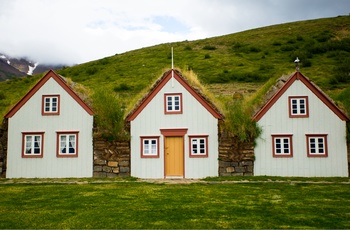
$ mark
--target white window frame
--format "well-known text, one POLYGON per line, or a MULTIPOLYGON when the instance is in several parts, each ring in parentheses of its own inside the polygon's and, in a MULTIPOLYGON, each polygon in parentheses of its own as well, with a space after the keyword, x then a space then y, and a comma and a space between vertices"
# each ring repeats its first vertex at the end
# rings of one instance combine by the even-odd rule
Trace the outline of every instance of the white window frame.
POLYGON ((272 135, 272 141, 273 157, 293 157, 293 148, 292 135, 290 134, 281 134, 283 135, 277 134, 279 135, 272 135), (289 146, 284 146, 287 144, 289 146))
POLYGON ((140 137, 141 141, 141 158, 158 158, 159 156, 159 136, 142 136, 140 137), (149 143, 146 143, 147 142, 149 143))
POLYGON ((180 93, 168 93, 164 94, 164 108, 165 114, 181 114, 182 112, 182 94, 180 93), (171 100, 171 101, 169 100, 170 98, 171 100), (178 104, 175 103, 178 102, 178 104))
POLYGON ((328 134, 306 134, 307 152, 307 156, 310 157, 328 157, 327 135, 328 134), (322 140, 322 143, 319 142, 322 140))
POLYGON ((289 117, 294 118, 302 118, 309 117, 309 113, 308 106, 309 106, 308 101, 308 97, 306 96, 289 96, 289 117), (302 104, 305 107, 303 108, 302 109, 302 104), (293 102, 295 101, 296 103, 293 102), (297 108, 294 108, 295 107, 297 108))
POLYGON ((59 115, 60 111, 60 95, 43 95, 42 98, 42 115, 59 115), (54 98, 57 101, 55 102, 54 103, 54 98))
POLYGON ((44 132, 22 132, 22 157, 25 158, 42 158, 43 156, 43 150, 44 136, 44 132), (29 154, 27 151, 29 147, 30 151, 29 154), (31 139, 29 143, 28 138, 30 138, 31 139), (39 143, 37 139, 37 138, 39 138, 39 143), (40 146, 36 146, 37 143, 40 146), (39 152, 38 152, 34 150, 39 150, 39 152))
POLYGON ((190 157, 208 157, 208 135, 189 135, 189 142, 190 148, 189 153, 190 151, 190 157), (201 146, 201 141, 203 142, 204 146, 201 146))
POLYGON ((55 132, 57 133, 57 148, 56 152, 57 157, 78 157, 78 153, 79 133, 78 131, 70 131, 68 132, 64 131, 55 132), (64 137, 66 141, 62 142, 62 140, 64 137), (72 140, 74 137, 74 143, 72 140), (63 143, 64 145, 64 146, 62 145, 63 143), (71 151, 74 150, 74 152, 71 151), (68 148, 68 152, 67 150, 68 148))

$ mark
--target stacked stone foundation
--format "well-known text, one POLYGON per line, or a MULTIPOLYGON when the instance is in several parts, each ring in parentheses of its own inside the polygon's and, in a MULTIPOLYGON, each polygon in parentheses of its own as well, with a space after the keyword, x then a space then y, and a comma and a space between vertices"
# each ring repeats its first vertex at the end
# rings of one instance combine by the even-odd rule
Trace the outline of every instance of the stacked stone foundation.
POLYGON ((94 138, 94 154, 93 173, 93 177, 107 177, 111 178, 118 177, 125 177, 130 176, 130 146, 129 141, 115 141, 111 142, 107 141, 100 137, 94 138))
POLYGON ((253 141, 240 142, 238 138, 229 136, 228 133, 222 132, 219 141, 219 176, 254 176, 254 146, 253 141))

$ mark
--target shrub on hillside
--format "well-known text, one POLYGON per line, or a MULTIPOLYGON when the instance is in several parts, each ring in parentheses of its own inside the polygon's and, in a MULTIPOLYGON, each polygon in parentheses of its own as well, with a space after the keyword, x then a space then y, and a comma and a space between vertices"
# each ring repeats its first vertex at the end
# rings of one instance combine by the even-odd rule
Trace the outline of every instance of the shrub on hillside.
POLYGON ((344 59, 339 63, 338 63, 334 70, 335 74, 335 80, 336 78, 337 82, 346 83, 350 82, 350 57, 348 57, 344 59))
POLYGON ((216 47, 211 45, 205 45, 203 48, 203 50, 216 50, 216 47))
POLYGON ((5 94, 2 92, 0 92, 0 100, 2 100, 6 98, 5 94))
POLYGON ((124 91, 128 91, 131 90, 132 87, 125 83, 122 83, 117 86, 115 86, 113 90, 116 92, 124 91))

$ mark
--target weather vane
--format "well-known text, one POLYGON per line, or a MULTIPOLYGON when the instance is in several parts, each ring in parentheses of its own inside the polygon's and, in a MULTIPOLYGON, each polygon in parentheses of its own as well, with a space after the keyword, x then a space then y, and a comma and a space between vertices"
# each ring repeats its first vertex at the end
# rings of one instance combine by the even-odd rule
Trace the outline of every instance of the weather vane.
POLYGON ((297 58, 299 57, 297 57, 294 62, 296 65, 296 70, 298 73, 300 68, 299 65, 300 60, 297 58))

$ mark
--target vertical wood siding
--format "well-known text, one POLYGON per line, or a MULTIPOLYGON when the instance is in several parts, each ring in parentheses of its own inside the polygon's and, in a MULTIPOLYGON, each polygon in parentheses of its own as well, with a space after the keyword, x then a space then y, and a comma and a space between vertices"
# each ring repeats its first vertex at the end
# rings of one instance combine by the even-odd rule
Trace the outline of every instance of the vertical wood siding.
POLYGON ((341 120, 300 81, 295 81, 293 84, 258 122, 264 131, 258 140, 255 149, 254 175, 287 176, 301 176, 310 177, 317 176, 321 177, 334 176, 348 176, 347 156, 346 135, 346 122, 341 120), (293 134, 293 157, 289 158, 272 158, 272 141, 271 134, 293 134), (307 151, 306 134, 328 134, 327 138, 328 142, 328 157, 307 157, 307 151), (309 102, 309 118, 289 118, 288 107, 288 96, 308 96, 309 102))
POLYGON ((66 91, 59 86, 55 80, 49 79, 33 96, 13 117, 9 119, 8 144, 8 157, 7 161, 8 165, 6 175, 9 178, 17 178, 21 177, 26 178, 53 178, 76 177, 92 177, 93 157, 92 134, 93 120, 93 116, 89 115, 66 91), (79 136, 78 157, 74 158, 56 158, 56 131, 79 131, 79 136), (22 132, 35 132, 40 131, 45 132, 44 137, 44 145, 43 158, 21 158, 22 144, 22 132), (41 116, 42 95, 57 94, 61 95, 60 102, 60 115, 56 116, 41 116))
POLYGON ((201 178, 209 176, 218 176, 218 121, 185 89, 174 78, 174 87, 171 86, 171 80, 163 87, 153 99, 131 123, 131 175, 140 178, 164 178, 164 138, 161 134, 160 129, 187 128, 187 133, 184 137, 184 169, 186 178, 201 178), (189 158, 189 140, 188 135, 201 135, 203 134, 208 135, 208 150, 209 154, 208 158, 189 158), (160 136, 160 158, 140 158, 140 136, 160 136), (164 114, 164 93, 182 93, 183 110, 183 114, 164 114))

